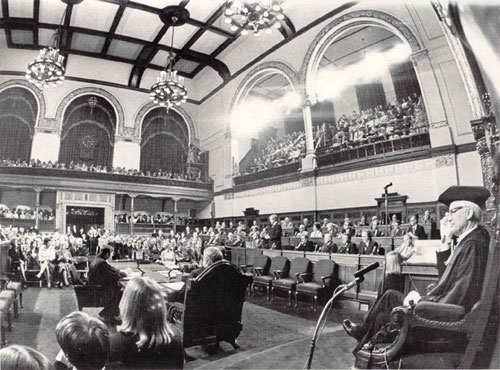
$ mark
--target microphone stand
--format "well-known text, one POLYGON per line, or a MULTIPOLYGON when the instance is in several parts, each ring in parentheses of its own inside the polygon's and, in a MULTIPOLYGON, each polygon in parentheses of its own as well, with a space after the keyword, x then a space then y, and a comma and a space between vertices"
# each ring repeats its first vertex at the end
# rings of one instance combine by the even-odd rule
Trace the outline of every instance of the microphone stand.
POLYGON ((390 227, 389 223, 388 204, 388 186, 385 186, 384 188, 385 202, 385 216, 386 232, 386 236, 390 235, 390 227))
POLYGON ((341 289, 334 294, 326 304, 324 307, 316 325, 311 341, 311 345, 310 352, 307 363, 307 369, 311 368, 312 361, 317 339, 320 326, 322 322, 327 310, 336 298, 348 290, 359 284, 364 281, 364 275, 356 278, 348 284, 341 285, 341 289))

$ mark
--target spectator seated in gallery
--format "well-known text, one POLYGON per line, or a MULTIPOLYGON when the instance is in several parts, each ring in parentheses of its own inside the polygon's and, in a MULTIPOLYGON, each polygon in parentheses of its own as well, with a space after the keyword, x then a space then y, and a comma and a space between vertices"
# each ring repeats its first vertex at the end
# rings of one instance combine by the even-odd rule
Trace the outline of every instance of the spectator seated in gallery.
POLYGON ((384 232, 382 228, 379 228, 379 221, 377 216, 373 216, 370 225, 370 229, 369 229, 373 237, 377 237, 384 236, 384 232))
POLYGON ((311 238, 322 238, 323 236, 321 229, 321 227, 320 223, 315 223, 313 226, 313 230, 310 235, 311 238))
POLYGON ((361 236, 362 240, 359 244, 359 250, 360 254, 369 255, 379 255, 384 254, 384 249, 380 247, 379 247, 378 243, 372 240, 372 236, 370 230, 363 230, 361 236))
POLYGON ((319 244, 316 248, 317 248, 316 252, 327 253, 337 253, 338 248, 336 242, 335 244, 332 240, 332 235, 329 233, 325 233, 324 238, 324 243, 319 248, 319 244))
POLYGON ((295 250, 300 251, 312 252, 315 248, 314 244, 310 239, 309 241, 309 237, 307 234, 303 234, 301 237, 301 241, 300 242, 295 248, 295 250))
POLYGON ((341 232, 343 234, 347 234, 351 237, 355 236, 356 234, 356 230, 353 225, 353 224, 350 219, 351 218, 346 218, 345 217, 344 222, 341 232))
POLYGON ((346 233, 341 235, 342 241, 338 248, 337 253, 350 254, 358 254, 358 250, 356 244, 351 242, 351 237, 350 235, 346 233))

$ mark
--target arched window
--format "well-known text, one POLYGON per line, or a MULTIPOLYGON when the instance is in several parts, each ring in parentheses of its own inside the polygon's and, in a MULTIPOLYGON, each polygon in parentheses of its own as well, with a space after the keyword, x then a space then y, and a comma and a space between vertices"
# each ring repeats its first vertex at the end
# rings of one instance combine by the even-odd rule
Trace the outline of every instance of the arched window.
POLYGON ((115 111, 109 102, 105 99, 96 95, 84 95, 73 100, 67 107, 63 116, 63 123, 61 137, 61 144, 59 156, 59 162, 69 164, 70 162, 91 164, 103 166, 111 168, 113 160, 113 151, 117 120, 115 111))
POLYGON ((140 167, 142 171, 157 171, 159 170, 180 173, 184 171, 189 147, 189 133, 186 124, 181 116, 171 109, 167 112, 166 108, 155 108, 146 114, 142 123, 141 138, 141 156, 140 167))
POLYGON ((0 158, 27 161, 30 159, 34 129, 38 112, 38 105, 35 97, 28 89, 17 87, 12 87, 0 92, 0 158))

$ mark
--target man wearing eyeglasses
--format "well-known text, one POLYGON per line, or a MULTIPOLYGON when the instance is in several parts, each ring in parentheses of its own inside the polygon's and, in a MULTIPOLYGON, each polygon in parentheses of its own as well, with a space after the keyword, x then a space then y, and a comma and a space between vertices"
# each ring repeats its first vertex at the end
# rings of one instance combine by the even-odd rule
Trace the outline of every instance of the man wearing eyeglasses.
MULTIPOLYGON (((480 298, 488 256, 490 236, 487 230, 479 224, 481 217, 481 208, 491 193, 484 187, 458 186, 452 186, 439 196, 438 201, 449 206, 449 213, 441 222, 442 245, 437 251, 437 263, 438 271, 442 273, 438 282, 425 296, 421 297, 416 293, 411 296, 415 304, 419 301, 426 301, 452 304, 462 306, 467 313, 480 298), (452 240, 453 235, 458 238, 455 247, 452 240)), ((404 301, 403 293, 393 290, 388 290, 381 296, 377 300, 366 316, 363 324, 357 325, 348 320, 344 320, 343 327, 349 335, 360 341, 359 348, 371 338, 383 325, 389 321, 389 316, 393 308, 402 305, 404 301)))

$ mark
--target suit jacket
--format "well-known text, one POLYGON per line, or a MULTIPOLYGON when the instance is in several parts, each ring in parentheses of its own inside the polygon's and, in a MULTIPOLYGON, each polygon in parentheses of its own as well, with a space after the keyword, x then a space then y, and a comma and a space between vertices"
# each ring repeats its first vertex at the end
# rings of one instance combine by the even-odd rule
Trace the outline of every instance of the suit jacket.
POLYGON ((370 230, 373 237, 385 236, 384 235, 384 231, 380 229, 378 227, 375 229, 371 229, 370 227, 369 231, 370 230))
POLYGON ((359 244, 359 250, 361 254, 372 255, 378 255, 379 253, 379 247, 377 242, 371 241, 370 241, 367 246, 362 240, 359 244))
POLYGON ((346 242, 348 243, 341 244, 338 249, 337 253, 352 254, 358 254, 358 250, 355 243, 350 242, 346 242))
POLYGON ((89 285, 101 285, 103 289, 115 288, 120 278, 124 277, 126 275, 106 262, 102 257, 98 256, 92 261, 89 271, 89 285))
POLYGON ((338 247, 333 241, 328 241, 330 242, 325 243, 319 248, 318 252, 325 253, 337 253, 338 247))
POLYGON ((410 226, 407 231, 407 232, 411 232, 412 234, 420 239, 426 239, 427 237, 424 229, 423 226, 417 224, 416 227, 414 227, 410 226))
POLYGON ((279 249, 281 249, 281 244, 282 230, 281 226, 278 221, 275 224, 271 226, 269 234, 270 246, 270 248, 279 249))
POLYGON ((344 234, 348 234, 349 236, 354 237, 356 233, 356 229, 352 227, 350 227, 346 229, 342 228, 341 233, 344 234))
POLYGON ((300 242, 296 248, 294 249, 301 251, 306 251, 311 252, 315 250, 314 244, 312 241, 308 240, 307 242, 300 242))

